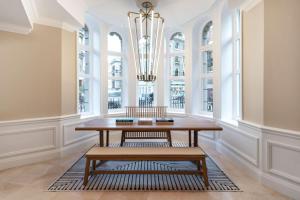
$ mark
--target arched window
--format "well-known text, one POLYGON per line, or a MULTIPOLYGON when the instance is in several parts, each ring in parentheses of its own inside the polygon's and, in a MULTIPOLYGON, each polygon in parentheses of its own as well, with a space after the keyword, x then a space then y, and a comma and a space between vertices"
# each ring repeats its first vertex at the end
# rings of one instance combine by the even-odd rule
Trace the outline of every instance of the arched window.
POLYGON ((202 42, 200 51, 201 53, 201 68, 200 73, 201 95, 201 112, 204 113, 209 112, 209 113, 213 112, 213 52, 212 47, 213 41, 212 36, 213 22, 209 21, 204 27, 202 31, 202 36, 201 34, 202 42))
POLYGON ((184 34, 180 32, 175 32, 171 37, 169 41, 169 59, 168 57, 169 63, 169 71, 168 75, 169 79, 169 108, 173 110, 179 111, 183 111, 183 110, 185 106, 185 74, 184 53, 185 41, 184 34))
POLYGON ((209 21, 205 26, 203 29, 202 34, 202 45, 204 46, 212 44, 213 40, 212 39, 213 25, 212 21, 209 21))
POLYGON ((91 112, 91 104, 92 106, 91 100, 91 96, 92 88, 91 90, 92 80, 92 71, 90 63, 91 59, 90 58, 91 53, 90 52, 90 34, 87 25, 84 26, 84 27, 79 30, 77 35, 78 41, 78 111, 81 113, 87 113, 91 112))
POLYGON ((114 52, 118 52, 121 53, 122 51, 122 39, 120 35, 118 33, 114 32, 110 32, 108 36, 108 51, 114 52))
POLYGON ((122 38, 118 33, 114 32, 110 32, 108 35, 108 111, 111 112, 117 111, 117 110, 122 108, 123 106, 123 77, 124 73, 123 68, 123 61, 122 42, 122 38))

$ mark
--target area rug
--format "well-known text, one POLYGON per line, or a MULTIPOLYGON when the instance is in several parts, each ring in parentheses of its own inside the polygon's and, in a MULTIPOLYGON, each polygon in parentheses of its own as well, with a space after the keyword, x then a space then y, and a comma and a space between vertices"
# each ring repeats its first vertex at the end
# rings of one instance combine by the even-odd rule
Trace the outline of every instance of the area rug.
MULTIPOLYGON (((52 191, 56 192, 61 191, 216 191, 229 192, 240 191, 239 187, 230 180, 227 176, 216 164, 209 156, 206 158, 208 170, 209 186, 206 188, 200 175, 156 174, 105 174, 95 175, 90 178, 87 186, 82 186, 85 166, 85 158, 83 156, 69 169, 48 188, 48 191, 52 191)), ((177 161, 108 161, 97 167, 97 169, 108 170, 168 170, 172 171, 185 170, 196 170, 196 166, 193 162, 177 161)), ((134 142, 126 142, 123 146, 132 147, 168 147, 168 142, 144 142, 140 143, 134 142)), ((182 143, 173 143, 173 146, 180 147, 186 147, 186 144, 182 143)), ((112 144, 111 147, 119 147, 119 144, 112 144)))

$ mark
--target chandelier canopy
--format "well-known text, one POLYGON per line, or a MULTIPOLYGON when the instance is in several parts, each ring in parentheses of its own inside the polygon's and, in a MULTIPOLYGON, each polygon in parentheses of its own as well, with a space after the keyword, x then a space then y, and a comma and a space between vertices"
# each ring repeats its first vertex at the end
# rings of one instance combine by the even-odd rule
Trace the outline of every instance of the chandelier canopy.
POLYGON ((128 19, 130 36, 134 62, 137 78, 140 81, 148 82, 152 82, 156 80, 159 62, 160 49, 162 44, 164 24, 164 20, 159 13, 155 12, 152 3, 149 1, 145 1, 141 4, 142 8, 139 13, 135 12, 128 12, 128 19))

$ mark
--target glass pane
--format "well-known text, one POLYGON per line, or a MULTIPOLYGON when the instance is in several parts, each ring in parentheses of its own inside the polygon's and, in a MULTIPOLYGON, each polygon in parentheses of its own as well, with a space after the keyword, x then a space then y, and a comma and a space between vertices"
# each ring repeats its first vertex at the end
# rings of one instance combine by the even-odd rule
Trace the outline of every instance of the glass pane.
POLYGON ((235 20, 236 26, 236 33, 239 33, 240 31, 241 25, 240 14, 240 10, 236 10, 235 20))
POLYGON ((138 105, 141 106, 146 106, 150 107, 154 105, 154 83, 152 82, 145 82, 139 81, 138 84, 138 105))
POLYGON ((177 32, 179 33, 176 33, 171 37, 169 47, 170 47, 170 51, 173 52, 183 51, 184 49, 184 45, 185 39, 183 33, 177 32))
POLYGON ((172 56, 171 58, 170 67, 171 67, 170 71, 170 75, 173 76, 184 76, 184 56, 172 56))
POLYGON ((236 49, 235 47, 236 51, 236 69, 238 73, 240 71, 240 67, 241 63, 239 62, 241 62, 240 57, 241 57, 240 46, 240 39, 236 40, 236 49))
POLYGON ((184 98, 185 94, 185 84, 183 80, 172 80, 170 83, 170 94, 169 98, 170 102, 170 108, 178 109, 182 109, 184 108, 185 100, 184 98))
POLYGON ((236 77, 236 117, 239 118, 240 116, 240 74, 238 73, 236 77))
POLYGON ((205 51, 202 53, 203 59, 203 73, 209 73, 213 72, 213 62, 212 51, 205 51))
POLYGON ((203 46, 212 44, 213 40, 212 42, 212 34, 213 24, 211 20, 210 22, 208 22, 205 26, 203 30, 202 37, 202 44, 203 46))
POLYGON ((213 112, 213 80, 211 79, 203 79, 203 111, 206 112, 213 112))
POLYGON ((80 73, 88 74, 90 73, 89 64, 89 53, 90 52, 81 50, 79 53, 78 58, 79 56, 79 67, 80 73))
POLYGON ((79 109, 81 113, 88 112, 89 112, 89 79, 80 79, 79 82, 79 109))
POLYGON ((78 35, 78 40, 81 45, 88 45, 89 43, 89 31, 87 26, 85 25, 84 27, 79 30, 78 35))
POLYGON ((122 107, 122 80, 109 80, 108 83, 108 109, 118 109, 122 107))
POLYGON ((111 77, 121 77, 122 75, 122 58, 119 56, 108 56, 108 76, 111 77))
POLYGON ((109 32, 108 39, 108 51, 119 52, 123 51, 122 50, 122 40, 121 36, 118 33, 112 32, 110 34, 109 32))

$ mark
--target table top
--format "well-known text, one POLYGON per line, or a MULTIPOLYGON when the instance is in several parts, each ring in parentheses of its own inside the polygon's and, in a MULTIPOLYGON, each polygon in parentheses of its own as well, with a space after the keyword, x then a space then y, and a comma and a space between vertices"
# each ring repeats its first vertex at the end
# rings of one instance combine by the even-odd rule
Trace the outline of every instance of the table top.
POLYGON ((222 129, 220 126, 216 125, 216 123, 212 121, 203 119, 197 119, 189 117, 183 117, 181 118, 173 118, 174 120, 174 124, 172 125, 156 125, 155 122, 151 125, 138 125, 136 121, 131 125, 116 125, 116 124, 115 120, 118 118, 108 118, 96 119, 82 123, 75 128, 76 131, 96 131, 113 130, 136 131, 149 131, 147 132, 154 131, 152 132, 159 131, 183 130, 206 131, 221 131, 222 129))

